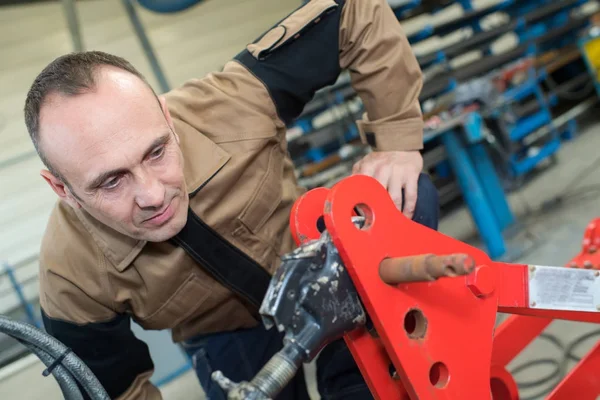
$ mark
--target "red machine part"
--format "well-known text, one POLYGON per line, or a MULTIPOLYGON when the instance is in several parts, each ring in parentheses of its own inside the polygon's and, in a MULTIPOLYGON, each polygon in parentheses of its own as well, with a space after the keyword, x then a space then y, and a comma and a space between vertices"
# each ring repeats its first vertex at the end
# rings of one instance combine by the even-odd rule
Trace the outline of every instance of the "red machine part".
MULTIPOLYGON (((375 179, 358 175, 342 180, 330 190, 322 188, 310 191, 297 201, 290 218, 292 231, 298 243, 319 237, 318 221, 323 222, 342 258, 373 324, 374 333, 361 328, 346 335, 345 339, 374 396, 378 399, 423 400, 456 399, 518 400, 517 386, 505 366, 555 318, 600 323, 600 313, 596 312, 536 308, 530 301, 529 281, 535 272, 535 266, 492 262, 484 252, 405 218, 397 209, 384 188, 375 179), (391 285, 384 282, 380 274, 382 262, 389 259, 428 254, 445 255, 457 253, 466 254, 474 259, 477 268, 469 275, 422 282, 407 282, 391 285), (494 336, 495 319, 497 311, 515 314, 501 325, 494 336), (352 220, 358 208, 365 219, 364 227, 358 228, 352 220), (389 373, 391 364, 397 373, 389 373)), ((600 379, 583 379, 584 371, 598 370, 600 350, 596 347, 556 389, 549 399, 562 399, 561 394, 578 384, 577 399, 584 399, 586 393, 600 394, 600 379)), ((596 245, 594 221, 588 228, 584 248, 588 258, 596 245)), ((585 260, 578 258, 573 260, 582 267, 585 260)), ((588 261, 584 268, 591 268, 588 261)))

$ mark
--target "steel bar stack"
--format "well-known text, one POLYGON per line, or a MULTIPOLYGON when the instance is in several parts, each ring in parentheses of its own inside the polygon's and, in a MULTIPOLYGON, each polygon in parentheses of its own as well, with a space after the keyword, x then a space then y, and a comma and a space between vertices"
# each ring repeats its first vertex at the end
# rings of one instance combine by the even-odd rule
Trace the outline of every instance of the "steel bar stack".
MULTIPOLYGON (((515 187, 550 160, 554 161, 563 141, 573 139, 577 128, 575 118, 594 104, 597 97, 592 80, 577 44, 590 26, 598 5, 595 1, 575 0, 408 1, 404 0, 388 0, 406 31, 424 73, 425 81, 420 98, 427 128, 432 134, 426 134, 425 166, 435 179, 444 205, 460 197, 460 189, 448 163, 441 137, 445 123, 466 113, 476 111, 484 120, 481 137, 506 188, 515 187)), ((330 186, 349 174, 353 161, 367 150, 360 143, 354 122, 364 111, 360 100, 352 89, 347 74, 342 74, 336 84, 318 93, 301 116, 289 129, 290 151, 297 165, 297 175, 306 187, 330 186)))

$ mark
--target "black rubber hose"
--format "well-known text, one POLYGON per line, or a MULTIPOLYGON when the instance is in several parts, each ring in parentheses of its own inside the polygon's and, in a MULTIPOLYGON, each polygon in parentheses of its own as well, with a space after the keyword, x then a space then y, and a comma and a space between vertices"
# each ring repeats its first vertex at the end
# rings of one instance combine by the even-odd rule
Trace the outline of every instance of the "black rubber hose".
MULTIPOLYGON (((559 360, 548 358, 540 358, 524 363, 512 369, 511 374, 516 375, 526 370, 534 367, 538 367, 542 365, 551 365, 555 367, 550 373, 543 377, 534 380, 520 381, 516 382, 519 389, 531 389, 546 385, 551 382, 553 388, 564 377, 566 369, 564 363, 559 360)), ((561 354, 565 354, 566 348, 564 344, 554 335, 543 333, 538 337, 548 341, 557 347, 561 354)), ((537 392, 526 397, 521 397, 521 400, 533 400, 537 399, 541 396, 548 394, 551 391, 546 387, 538 392, 537 392)))
POLYGON ((544 365, 549 365, 554 366, 553 370, 545 376, 534 380, 524 381, 517 381, 518 389, 530 389, 543 386, 550 386, 526 397, 519 398, 522 400, 537 400, 542 398, 542 396, 547 396, 561 380, 565 377, 568 370, 568 365, 570 361, 578 362, 582 359, 574 354, 575 349, 590 339, 595 337, 600 336, 600 330, 595 330, 579 337, 566 347, 556 336, 545 333, 539 336, 539 338, 547 340, 554 344, 562 353, 563 360, 559 360, 547 358, 535 359, 517 366, 511 370, 511 374, 516 375, 527 369, 544 365))
MULTIPOLYGON (((66 400, 84 400, 80 390, 74 378, 65 367, 59 364, 51 370, 51 372, 57 381, 66 400)), ((44 363, 47 368, 54 364, 55 360, 52 356, 45 351, 27 342, 21 340, 17 340, 26 347, 40 359, 44 363)))
POLYGON ((29 324, 12 320, 10 318, 0 315, 0 332, 4 333, 18 340, 23 343, 27 343, 27 348, 35 347, 45 352, 54 360, 60 359, 60 363, 56 364, 65 368, 85 390, 89 396, 91 400, 111 400, 107 393, 91 370, 72 352, 63 344, 51 336, 39 329, 29 324))
MULTIPOLYGON (((523 371, 523 370, 544 365, 551 365, 555 367, 548 375, 538 379, 530 381, 517 383, 519 389, 523 389, 527 388, 529 389, 545 385, 551 382, 550 387, 554 387, 562 378, 561 369, 561 362, 555 359, 547 358, 543 358, 530 361, 514 369, 513 373, 516 374, 523 371)), ((520 397, 521 400, 534 400, 548 393, 549 389, 545 388, 538 392, 527 397, 520 397)))
POLYGON ((572 342, 567 348, 565 353, 565 357, 564 364, 565 368, 570 361, 578 362, 582 359, 573 353, 576 348, 586 341, 592 338, 600 335, 600 330, 595 330, 583 335, 572 342))

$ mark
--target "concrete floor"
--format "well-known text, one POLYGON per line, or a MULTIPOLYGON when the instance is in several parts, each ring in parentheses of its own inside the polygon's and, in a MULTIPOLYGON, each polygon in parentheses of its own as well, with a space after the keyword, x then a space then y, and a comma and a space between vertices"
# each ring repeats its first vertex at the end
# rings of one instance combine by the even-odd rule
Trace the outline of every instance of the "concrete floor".
MULTIPOLYGON (((581 123, 579 136, 573 141, 565 143, 559 153, 557 165, 551 166, 520 190, 508 196, 511 207, 518 219, 518 229, 511 235, 507 235, 509 249, 517 256, 511 261, 519 263, 553 266, 565 265, 581 250, 583 234, 588 223, 593 219, 600 216, 600 203, 597 198, 600 193, 600 121, 598 116, 598 104, 581 123), (582 193, 580 197, 564 201, 563 205, 539 215, 531 210, 538 210, 542 204, 558 195, 565 193, 563 189, 574 182, 568 193, 582 193)), ((600 338, 599 325, 561 321, 555 321, 546 329, 545 334, 554 336, 566 346, 582 336, 593 331, 598 333, 581 344, 576 353, 580 356, 586 353, 600 338)), ((474 226, 466 209, 462 208, 441 220, 440 230, 450 236, 477 244, 478 240, 473 240, 474 226)), ((525 363, 543 358, 557 359, 561 357, 561 352, 547 340, 539 338, 530 345, 508 366, 509 372, 525 363)), ((518 382, 538 379, 551 374, 554 367, 548 364, 529 368, 514 376, 518 382)), ((553 385, 547 385, 521 391, 522 398, 528 398, 553 385)), ((569 362, 568 367, 572 368, 574 364, 569 362)))
MULTIPOLYGON (((39 69, 52 58, 71 49, 59 4, 55 2, 0 9, 0 132, 0 163, 17 159, 1 170, 0 181, 3 191, 0 203, 0 259, 14 262, 29 256, 36 250, 48 211, 54 200, 54 196, 37 174, 41 165, 31 154, 32 149, 22 122, 21 106, 26 89, 39 69)), ((591 122, 574 141, 565 144, 558 156, 558 164, 546 171, 519 191, 510 195, 510 202, 522 228, 508 237, 511 250, 518 255, 515 261, 546 265, 563 265, 580 250, 583 231, 589 221, 600 214, 600 205, 594 191, 585 199, 567 201, 563 207, 535 216, 529 211, 558 194, 574 179, 580 187, 600 184, 600 162, 595 162, 600 156, 600 120, 592 114, 591 122), (592 164, 594 168, 585 177, 579 178, 578 174, 592 164), (519 255, 523 247, 528 251, 519 255)), ((203 6, 181 15, 159 16, 146 12, 141 13, 172 84, 177 84, 190 77, 202 75, 216 68, 265 28, 298 5, 297 0, 206 1, 203 6), (221 30, 215 21, 227 22, 221 30)), ((155 83, 119 2, 115 0, 77 2, 84 25, 84 38, 88 48, 96 48, 127 56, 155 83)), ((42 365, 33 357, 17 374, 8 370, 0 371, 0 399, 62 399, 54 379, 41 377, 42 365)), ((472 241, 475 231, 470 216, 462 207, 441 220, 440 231, 461 240, 472 241)), ((193 373, 187 373, 161 388, 166 400, 205 398, 193 373)), ((532 359, 561 357, 555 348, 541 338, 526 349, 509 367, 514 368, 532 359)), ((588 324, 555 322, 546 330, 567 344, 595 327, 588 324)), ((551 368, 541 366, 517 375, 517 380, 530 379, 547 374, 551 368)), ((309 386, 314 394, 314 369, 308 365, 309 386)), ((595 343, 597 337, 585 342, 577 352, 581 354, 595 343)), ((27 295, 35 295, 36 285, 26 288, 27 295)), ((526 398, 539 389, 521 392, 526 398)), ((35 263, 25 273, 35 275, 35 263)), ((0 307, 12 300, 0 298, 0 307)), ((0 279, 0 292, 6 283, 0 279)))

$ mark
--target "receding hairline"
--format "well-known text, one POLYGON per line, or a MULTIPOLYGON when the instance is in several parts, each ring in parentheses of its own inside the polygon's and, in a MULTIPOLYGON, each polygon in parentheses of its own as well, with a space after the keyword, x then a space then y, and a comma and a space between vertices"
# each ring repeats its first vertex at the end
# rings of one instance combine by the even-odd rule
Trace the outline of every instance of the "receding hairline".
POLYGON ((92 71, 93 76, 89 87, 77 93, 66 93, 57 89, 51 90, 47 92, 40 104, 38 116, 37 139, 39 152, 43 154, 48 168, 50 164, 52 167, 51 172, 65 183, 67 183, 64 176, 56 166, 58 160, 49 160, 47 151, 44 150, 42 116, 44 112, 48 107, 57 106, 62 99, 66 100, 92 94, 97 93, 101 81, 100 77, 107 71, 112 71, 134 77, 137 81, 142 83, 146 88, 150 90, 149 94, 153 95, 162 114, 162 108, 159 97, 150 84, 144 79, 134 73, 116 66, 108 64, 94 65, 92 71))
POLYGON ((50 163, 41 148, 40 141, 40 117, 43 106, 48 105, 48 101, 56 96, 71 97, 90 92, 97 89, 99 72, 101 72, 106 68, 112 68, 130 73, 142 81, 151 91, 162 109, 158 96, 143 74, 139 71, 125 58, 112 54, 99 51, 84 51, 69 53, 58 57, 49 63, 35 78, 26 96, 24 112, 26 126, 33 144, 40 158, 52 174, 68 185, 65 179, 50 163))

